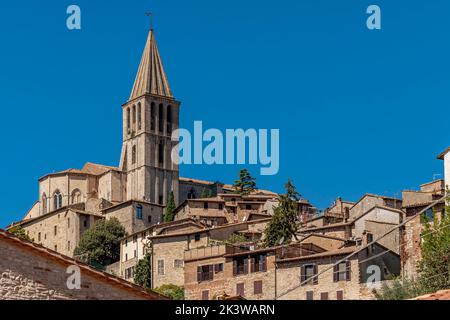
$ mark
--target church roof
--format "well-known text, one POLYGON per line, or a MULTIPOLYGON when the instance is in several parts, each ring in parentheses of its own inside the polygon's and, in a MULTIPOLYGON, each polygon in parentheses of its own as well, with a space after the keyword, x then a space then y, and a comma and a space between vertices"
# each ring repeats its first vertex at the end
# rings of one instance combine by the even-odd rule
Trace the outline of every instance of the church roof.
POLYGON ((132 100, 146 94, 151 94, 171 98, 173 98, 169 85, 166 74, 163 67, 162 61, 160 57, 153 30, 150 29, 147 40, 138 71, 131 94, 129 100, 132 100))

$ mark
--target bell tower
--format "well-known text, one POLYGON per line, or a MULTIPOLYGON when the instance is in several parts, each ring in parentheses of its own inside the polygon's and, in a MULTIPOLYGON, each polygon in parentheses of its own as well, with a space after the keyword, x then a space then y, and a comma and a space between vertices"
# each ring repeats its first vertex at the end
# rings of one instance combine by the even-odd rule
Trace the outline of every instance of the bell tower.
POLYGON ((171 140, 172 131, 179 128, 179 112, 180 102, 174 100, 160 56, 152 28, 149 33, 132 91, 129 100, 122 106, 123 112, 123 142, 120 166, 121 170, 126 173, 126 199, 144 201, 166 205, 170 192, 173 191, 176 205, 178 204, 179 188, 179 167, 171 161, 171 151, 174 144, 171 140))

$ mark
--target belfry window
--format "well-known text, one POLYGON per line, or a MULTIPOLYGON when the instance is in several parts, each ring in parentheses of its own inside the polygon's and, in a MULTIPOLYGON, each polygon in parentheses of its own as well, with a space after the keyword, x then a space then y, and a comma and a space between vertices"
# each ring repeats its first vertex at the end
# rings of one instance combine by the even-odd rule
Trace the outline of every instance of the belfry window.
POLYGON ((159 115, 158 113, 159 121, 159 132, 163 132, 164 116, 163 108, 163 104, 160 104, 159 107, 159 115))
POLYGON ((155 114, 156 110, 155 107, 156 109, 155 103, 152 102, 151 104, 151 108, 150 113, 151 113, 150 128, 151 130, 155 130, 155 120, 156 116, 155 114))
POLYGON ((127 133, 129 134, 131 133, 130 129, 131 125, 131 119, 130 110, 131 109, 127 108, 126 113, 127 129, 127 133))
POLYGON ((132 119, 133 131, 135 130, 136 120, 136 107, 135 104, 132 108, 132 119))
POLYGON ((81 202, 81 191, 78 189, 76 189, 72 191, 71 198, 71 204, 76 204, 81 202))
POLYGON ((158 145, 158 162, 160 165, 164 163, 164 146, 163 142, 160 142, 158 145))
POLYGON ((137 116, 138 130, 141 130, 142 124, 142 113, 141 104, 139 101, 137 111, 137 116))
POLYGON ((56 210, 62 207, 62 196, 59 190, 54 193, 54 210, 56 210))
POLYGON ((169 105, 167 108, 167 133, 168 135, 172 133, 172 107, 169 105))

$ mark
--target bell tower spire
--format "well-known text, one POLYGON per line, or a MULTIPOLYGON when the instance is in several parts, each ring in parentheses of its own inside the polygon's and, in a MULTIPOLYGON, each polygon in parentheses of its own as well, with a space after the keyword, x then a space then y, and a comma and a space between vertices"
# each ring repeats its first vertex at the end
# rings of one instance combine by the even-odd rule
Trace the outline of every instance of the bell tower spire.
POLYGON ((126 200, 140 200, 165 205, 170 192, 174 192, 175 202, 178 203, 179 173, 178 166, 172 162, 171 151, 174 144, 171 140, 172 131, 179 127, 179 110, 180 102, 176 101, 172 94, 159 52, 153 29, 150 28, 147 39, 135 80, 128 102, 123 105, 123 143, 120 167, 126 174, 126 200))

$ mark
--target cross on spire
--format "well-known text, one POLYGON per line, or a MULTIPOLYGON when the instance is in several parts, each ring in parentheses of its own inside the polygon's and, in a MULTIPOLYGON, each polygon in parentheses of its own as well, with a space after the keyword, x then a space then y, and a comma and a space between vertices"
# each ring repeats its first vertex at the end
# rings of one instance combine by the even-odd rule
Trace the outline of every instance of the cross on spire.
POLYGON ((145 15, 149 17, 150 26, 150 30, 153 30, 153 13, 151 12, 146 12, 145 15))

